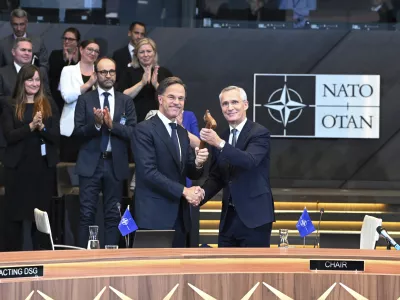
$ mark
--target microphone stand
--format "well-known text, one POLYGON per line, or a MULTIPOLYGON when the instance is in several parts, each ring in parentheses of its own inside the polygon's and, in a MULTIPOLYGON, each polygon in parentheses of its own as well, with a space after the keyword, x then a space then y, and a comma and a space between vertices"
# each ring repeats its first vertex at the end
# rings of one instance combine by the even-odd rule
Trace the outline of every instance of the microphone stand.
POLYGON ((389 241, 385 241, 387 242, 387 248, 386 246, 387 250, 391 250, 391 243, 389 241))

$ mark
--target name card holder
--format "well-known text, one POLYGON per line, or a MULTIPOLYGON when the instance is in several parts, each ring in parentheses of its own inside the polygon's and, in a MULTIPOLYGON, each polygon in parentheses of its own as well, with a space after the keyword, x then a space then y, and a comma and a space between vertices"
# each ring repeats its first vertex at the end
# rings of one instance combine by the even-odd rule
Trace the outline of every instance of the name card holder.
POLYGON ((42 266, 20 266, 14 267, 16 266, 12 267, 0 267, 0 279, 20 278, 35 277, 42 277, 44 273, 44 267, 42 266))
POLYGON ((310 260, 310 270, 313 271, 350 271, 363 272, 364 270, 365 262, 363 261, 351 260, 310 260))

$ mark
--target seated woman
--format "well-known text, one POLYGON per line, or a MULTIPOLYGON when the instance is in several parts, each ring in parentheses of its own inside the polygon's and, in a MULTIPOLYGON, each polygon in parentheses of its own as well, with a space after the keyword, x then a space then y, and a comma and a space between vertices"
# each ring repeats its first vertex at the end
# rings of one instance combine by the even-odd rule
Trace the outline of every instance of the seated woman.
POLYGON ((168 77, 174 76, 169 70, 163 67, 158 66, 158 56, 155 42, 149 38, 143 38, 135 45, 132 67, 127 67, 122 76, 118 84, 118 89, 125 94, 133 98, 134 103, 137 116, 137 123, 143 121, 150 110, 158 110, 158 104, 156 92, 159 82, 168 77))
POLYGON ((79 52, 80 32, 75 27, 70 27, 65 30, 62 37, 63 42, 62 49, 53 50, 49 57, 49 79, 51 92, 54 100, 58 107, 60 112, 62 111, 64 105, 64 101, 59 90, 59 85, 61 73, 65 66, 74 65, 78 63, 80 57, 79 52))
POLYGON ((43 90, 43 80, 37 67, 29 64, 22 67, 17 76, 17 80, 12 99, 3 106, 3 111, 1 122, 7 144, 4 161, 5 173, 5 195, 7 222, 6 234, 7 242, 6 249, 10 251, 18 251, 23 249, 23 232, 27 227, 31 234, 33 247, 38 250, 39 244, 36 235, 36 228, 34 224, 34 208, 38 208, 49 212, 51 200, 54 193, 55 169, 58 162, 58 152, 60 131, 58 110, 54 102, 46 96, 43 90))
POLYGON ((79 138, 73 136, 74 126, 75 107, 79 96, 96 88, 97 76, 94 70, 94 63, 97 59, 100 52, 99 46, 95 40, 85 40, 80 45, 80 51, 81 59, 78 64, 64 67, 61 74, 60 83, 60 92, 65 103, 64 104, 61 116, 60 125, 61 138, 60 157, 62 162, 76 162, 77 157, 81 143, 79 138))

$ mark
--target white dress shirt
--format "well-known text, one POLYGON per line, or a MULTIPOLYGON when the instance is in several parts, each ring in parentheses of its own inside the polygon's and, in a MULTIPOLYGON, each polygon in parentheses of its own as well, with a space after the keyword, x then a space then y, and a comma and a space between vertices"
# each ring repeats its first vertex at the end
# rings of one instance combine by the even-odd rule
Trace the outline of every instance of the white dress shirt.
POLYGON ((230 127, 229 144, 233 145, 232 144, 232 140, 233 138, 232 129, 236 128, 235 129, 237 130, 236 135, 236 145, 239 138, 240 133, 242 130, 244 126, 247 121, 247 118, 245 118, 240 124, 235 127, 229 126, 230 127))
POLYGON ((18 74, 21 68, 20 64, 19 66, 14 60, 14 65, 16 69, 16 70, 18 74))
MULTIPOLYGON (((115 107, 115 97, 114 88, 109 89, 111 90, 106 91, 99 87, 98 88, 99 97, 101 109, 104 109, 104 98, 105 98, 103 94, 104 92, 108 92, 110 94, 108 97, 109 105, 108 110, 109 108, 111 118, 113 119, 115 107)), ((108 144, 107 148, 107 152, 111 152, 112 151, 111 142, 110 138, 108 144)), ((97 130, 101 130, 101 127, 96 127, 97 130)))
MULTIPOLYGON (((172 133, 172 129, 170 125, 170 123, 174 123, 178 125, 176 120, 173 122, 170 120, 164 115, 159 111, 157 111, 157 114, 163 123, 168 132, 171 138, 172 133)), ((180 161, 182 156, 182 151, 181 149, 179 137, 177 133, 176 132, 177 136, 178 142, 180 154, 180 161)))

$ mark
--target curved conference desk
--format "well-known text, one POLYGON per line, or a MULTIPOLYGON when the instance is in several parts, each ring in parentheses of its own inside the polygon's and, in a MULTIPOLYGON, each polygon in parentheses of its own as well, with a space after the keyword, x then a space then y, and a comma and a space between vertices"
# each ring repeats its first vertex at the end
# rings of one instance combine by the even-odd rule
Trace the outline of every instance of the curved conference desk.
POLYGON ((168 300, 199 300, 203 299, 234 300, 289 299, 309 300, 314 299, 371 299, 375 300, 398 299, 400 295, 400 253, 395 251, 332 249, 301 249, 295 248, 283 249, 226 249, 193 248, 189 249, 135 249, 75 251, 50 251, 1 253, 0 258, 0 300, 26 299, 83 300, 101 299, 168 300), (310 260, 317 260, 328 269, 345 267, 355 261, 364 262, 364 271, 328 270, 310 270, 310 260), (22 274, 29 276, 40 270, 43 265, 43 276, 21 278, 22 274), (6 279, 11 274, 19 277, 6 279))

